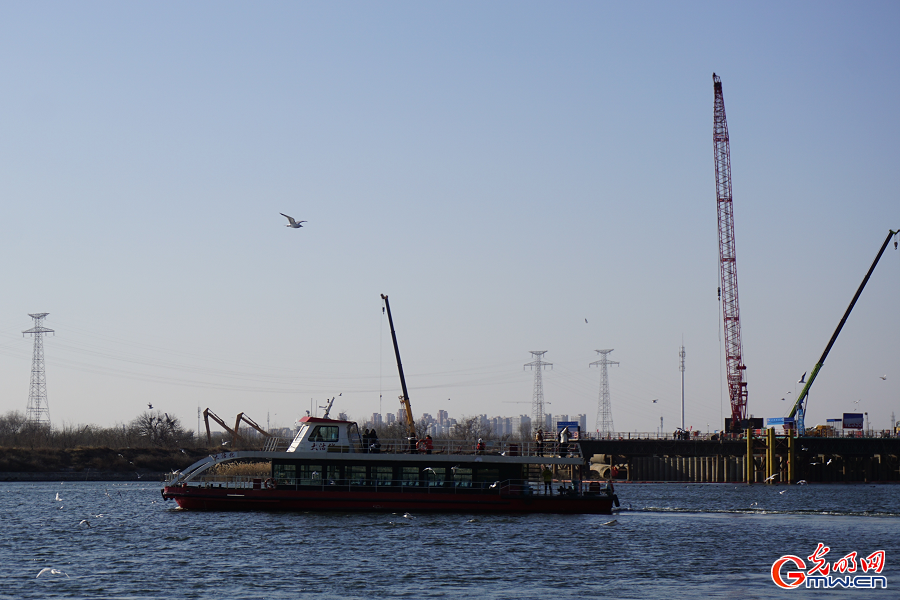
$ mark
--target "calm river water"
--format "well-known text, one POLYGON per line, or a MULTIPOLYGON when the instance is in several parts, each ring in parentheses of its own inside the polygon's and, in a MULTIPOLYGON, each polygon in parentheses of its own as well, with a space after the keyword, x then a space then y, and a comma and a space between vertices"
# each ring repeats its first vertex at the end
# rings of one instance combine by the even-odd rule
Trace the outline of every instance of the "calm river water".
POLYGON ((509 516, 265 513, 198 513, 178 510, 173 502, 162 502, 158 483, 0 483, 0 598, 269 598, 274 599, 463 598, 475 600, 510 598, 867 598, 900 598, 900 487, 881 485, 752 486, 728 484, 630 484, 617 486, 623 509, 612 516, 509 516), (806 560, 820 542, 832 549, 826 557, 832 563, 854 550, 860 558, 884 549, 888 589, 782 590, 771 581, 770 566, 782 555, 793 554, 806 560))

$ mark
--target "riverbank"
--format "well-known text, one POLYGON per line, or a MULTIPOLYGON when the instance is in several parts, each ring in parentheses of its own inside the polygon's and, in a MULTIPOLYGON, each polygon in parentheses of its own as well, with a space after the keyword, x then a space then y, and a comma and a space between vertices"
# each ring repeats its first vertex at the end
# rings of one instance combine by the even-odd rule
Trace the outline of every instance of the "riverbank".
POLYGON ((136 481, 140 480, 161 481, 168 472, 182 469, 212 453, 208 448, 165 449, 161 448, 85 448, 61 449, 0 447, 0 481, 136 481))

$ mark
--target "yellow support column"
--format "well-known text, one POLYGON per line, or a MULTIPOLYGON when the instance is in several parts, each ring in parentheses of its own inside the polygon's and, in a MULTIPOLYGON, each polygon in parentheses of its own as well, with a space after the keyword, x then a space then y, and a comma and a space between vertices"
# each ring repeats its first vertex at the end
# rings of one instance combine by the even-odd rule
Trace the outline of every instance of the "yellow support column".
POLYGON ((745 432, 747 443, 745 466, 745 479, 748 484, 752 484, 754 472, 753 463, 753 436, 752 429, 748 428, 745 432))
POLYGON ((787 483, 790 484, 796 479, 795 472, 796 465, 795 462, 795 449, 796 445, 794 440, 793 429, 788 430, 787 445, 787 483))

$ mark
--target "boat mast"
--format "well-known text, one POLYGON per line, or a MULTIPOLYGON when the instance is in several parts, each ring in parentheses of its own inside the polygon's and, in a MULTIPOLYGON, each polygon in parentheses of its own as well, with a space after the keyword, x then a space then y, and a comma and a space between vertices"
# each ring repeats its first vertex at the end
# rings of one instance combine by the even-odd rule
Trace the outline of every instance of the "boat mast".
POLYGON ((415 425, 401 361, 397 339, 394 328, 392 318, 390 307, 387 295, 380 294, 384 302, 389 322, 396 359, 398 367, 402 390, 402 394, 399 398, 406 415, 408 431, 412 438, 416 438, 416 432, 415 425))

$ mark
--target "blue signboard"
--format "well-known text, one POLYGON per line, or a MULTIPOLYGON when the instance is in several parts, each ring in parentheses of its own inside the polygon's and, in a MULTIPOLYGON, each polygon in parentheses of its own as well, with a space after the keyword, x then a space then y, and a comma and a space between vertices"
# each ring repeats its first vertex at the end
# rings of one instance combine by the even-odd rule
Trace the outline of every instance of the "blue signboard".
POLYGON ((557 424, 557 436, 564 428, 568 427, 570 438, 572 440, 579 439, 580 428, 578 421, 571 421, 565 422, 560 420, 557 424))
POLYGON ((843 413, 842 425, 844 429, 863 429, 863 425, 864 413, 843 413))

